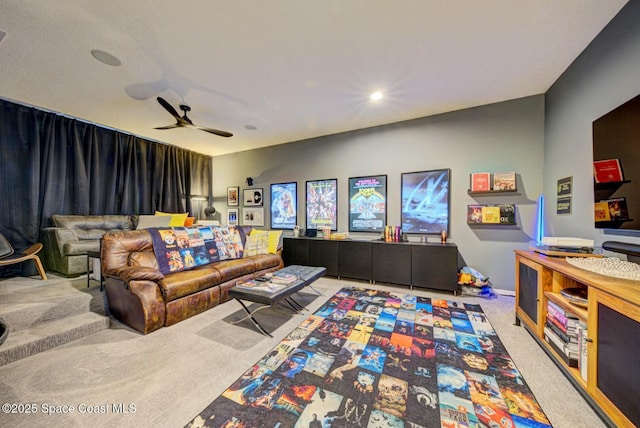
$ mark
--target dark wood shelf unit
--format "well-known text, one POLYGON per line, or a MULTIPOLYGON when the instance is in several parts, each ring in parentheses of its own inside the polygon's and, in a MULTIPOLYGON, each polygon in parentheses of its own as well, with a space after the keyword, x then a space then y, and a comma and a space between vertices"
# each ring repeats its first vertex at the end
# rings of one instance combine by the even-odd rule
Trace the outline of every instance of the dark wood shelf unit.
POLYGON ((433 243, 387 242, 379 240, 327 240, 320 238, 294 237, 284 237, 283 242, 283 257, 285 265, 298 264, 327 267, 326 275, 367 281, 402 285, 446 291, 457 294, 458 288, 457 280, 458 260, 457 246, 452 243, 433 243))

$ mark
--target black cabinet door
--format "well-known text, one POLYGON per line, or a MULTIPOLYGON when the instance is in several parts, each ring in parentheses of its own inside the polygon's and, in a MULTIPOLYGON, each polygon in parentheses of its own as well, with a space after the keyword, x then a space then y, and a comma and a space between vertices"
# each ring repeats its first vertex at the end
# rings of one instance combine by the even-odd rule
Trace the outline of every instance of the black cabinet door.
POLYGON ((283 261, 285 266, 294 265, 309 265, 309 240, 302 238, 291 238, 285 237, 283 240, 283 261))
POLYGON ((338 242, 329 240, 309 240, 309 265, 324 267, 327 269, 325 275, 338 276, 338 242))
POLYGON ((385 243, 380 242, 378 243, 373 243, 372 250, 372 260, 373 280, 376 281, 404 285, 411 285, 411 246, 406 244, 385 243))
POLYGON ((598 301, 597 332, 597 387, 635 426, 640 426, 640 410, 637 399, 640 394, 640 387, 638 381, 640 377, 640 329, 639 322, 620 313, 599 302, 598 301))
POLYGON ((517 285, 519 294, 518 305, 521 308, 534 324, 538 325, 538 271, 523 263, 518 263, 519 283, 517 285))
POLYGON ((416 244, 411 246, 411 281, 413 286, 448 291, 456 293, 458 288, 457 281, 457 247, 453 244, 416 244))
POLYGON ((358 279, 372 281, 372 242, 338 241, 338 256, 339 260, 338 267, 338 276, 348 278, 358 279))

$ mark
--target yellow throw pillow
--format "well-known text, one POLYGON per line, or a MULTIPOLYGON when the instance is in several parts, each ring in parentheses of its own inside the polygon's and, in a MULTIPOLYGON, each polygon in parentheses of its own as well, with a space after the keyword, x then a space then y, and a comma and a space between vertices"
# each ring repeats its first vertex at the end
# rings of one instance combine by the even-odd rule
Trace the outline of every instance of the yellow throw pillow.
POLYGON ((171 220, 169 223, 169 227, 181 227, 185 225, 185 222, 189 214, 190 213, 168 213, 157 211, 156 210, 155 215, 160 216, 171 216, 171 220))
POLYGON ((282 231, 266 231, 255 229, 251 229, 250 236, 261 234, 268 235, 268 252, 271 254, 276 254, 278 250, 281 234, 282 236, 282 231))

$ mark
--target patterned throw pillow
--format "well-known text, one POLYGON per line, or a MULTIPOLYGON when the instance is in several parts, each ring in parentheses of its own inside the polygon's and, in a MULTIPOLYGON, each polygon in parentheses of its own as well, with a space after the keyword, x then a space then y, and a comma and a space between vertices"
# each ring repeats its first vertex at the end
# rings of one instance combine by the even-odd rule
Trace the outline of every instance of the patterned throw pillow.
POLYGON ((244 248, 244 257, 246 257, 264 254, 269 254, 269 243, 267 234, 256 234, 247 236, 244 248))
POLYGON ((276 231, 265 231, 256 229, 252 229, 249 236, 254 236, 263 235, 268 237, 268 253, 272 254, 276 254, 280 243, 280 239, 282 234, 282 230, 276 231))

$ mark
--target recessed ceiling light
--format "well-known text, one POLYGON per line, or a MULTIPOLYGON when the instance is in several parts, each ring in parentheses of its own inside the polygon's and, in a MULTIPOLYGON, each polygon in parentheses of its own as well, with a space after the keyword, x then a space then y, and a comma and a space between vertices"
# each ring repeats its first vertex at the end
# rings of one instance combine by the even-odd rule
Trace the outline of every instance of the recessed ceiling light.
POLYGON ((244 126, 246 128, 244 129, 251 130, 257 130, 257 127, 253 125, 248 124, 244 126))
POLYGON ((382 92, 378 91, 376 91, 370 95, 370 100, 373 101, 378 101, 382 99, 383 97, 383 96, 382 92))
POLYGON ((107 65, 114 66, 120 66, 122 63, 118 58, 111 54, 107 52, 95 49, 91 50, 91 54, 94 58, 103 63, 107 65))

